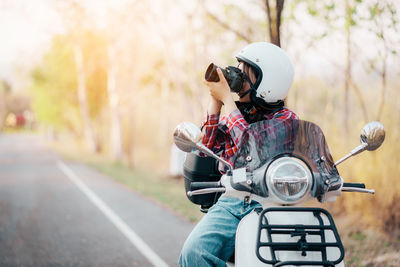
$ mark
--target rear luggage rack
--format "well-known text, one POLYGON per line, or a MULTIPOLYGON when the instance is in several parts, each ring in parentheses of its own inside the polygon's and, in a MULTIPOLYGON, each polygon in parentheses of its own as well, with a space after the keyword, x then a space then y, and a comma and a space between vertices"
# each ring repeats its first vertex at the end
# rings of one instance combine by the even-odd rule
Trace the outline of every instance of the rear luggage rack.
MULTIPOLYGON (((333 266, 343 261, 345 252, 332 217, 326 210, 318 208, 286 207, 276 207, 263 210, 260 215, 256 252, 258 259, 266 264, 270 264, 276 267, 280 266, 295 265, 295 266, 302 265, 333 266), (266 215, 275 212, 296 213, 301 212, 312 212, 320 224, 309 225, 297 224, 288 225, 282 224, 270 224, 266 215), (312 261, 308 260, 302 261, 281 261, 277 259, 276 252, 279 251, 299 251, 303 257, 307 256, 307 252, 321 252, 321 261, 312 261), (291 237, 299 236, 300 237, 297 241, 289 242, 273 242, 273 235, 288 235, 291 237), (339 258, 332 260, 328 260, 327 253, 327 248, 329 247, 339 248, 340 254, 339 258), (271 259, 266 259, 261 255, 260 250, 269 247, 270 251, 271 259), (308 242, 306 238, 307 235, 319 236, 321 241, 319 242, 308 242), (335 242, 326 242, 326 232, 331 231, 335 238, 335 242), (261 242, 262 233, 265 228, 268 242, 261 242), (325 225, 321 214, 325 215, 329 221, 329 225, 325 225)), ((293 218, 296 218, 296 214, 293 214, 293 218)))

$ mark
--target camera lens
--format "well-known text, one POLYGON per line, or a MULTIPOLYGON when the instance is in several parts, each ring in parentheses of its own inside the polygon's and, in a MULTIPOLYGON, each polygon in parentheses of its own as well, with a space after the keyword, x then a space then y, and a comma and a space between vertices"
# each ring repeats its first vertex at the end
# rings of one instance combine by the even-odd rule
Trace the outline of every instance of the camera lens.
POLYGON ((217 66, 212 63, 208 66, 208 67, 205 73, 205 80, 211 82, 218 82, 219 80, 218 74, 217 71, 218 66, 217 66))
MULTIPOLYGON (((224 76, 232 92, 238 93, 241 90, 246 79, 244 74, 239 68, 231 66, 229 66, 224 69, 221 69, 222 73, 224 76)), ((212 63, 208 66, 208 67, 205 73, 205 80, 209 82, 217 82, 220 80, 217 71, 218 66, 212 63)))

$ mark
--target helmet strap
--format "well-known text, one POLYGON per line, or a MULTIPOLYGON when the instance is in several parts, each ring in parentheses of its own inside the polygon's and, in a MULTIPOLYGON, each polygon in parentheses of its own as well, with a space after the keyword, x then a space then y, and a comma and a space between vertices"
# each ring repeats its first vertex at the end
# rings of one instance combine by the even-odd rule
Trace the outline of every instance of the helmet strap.
POLYGON ((252 89, 250 89, 244 92, 244 93, 239 95, 239 97, 240 99, 244 97, 252 91, 252 89))
POLYGON ((250 86, 250 89, 249 89, 242 94, 238 96, 240 97, 238 98, 242 98, 248 94, 253 90, 255 91, 255 87, 251 80, 247 74, 245 74, 246 79, 250 86))
POLYGON ((283 108, 284 106, 284 102, 283 100, 279 100, 275 102, 270 102, 268 103, 266 102, 262 99, 256 96, 256 90, 252 90, 251 94, 250 95, 251 102, 253 103, 255 107, 265 110, 269 112, 276 112, 283 108))

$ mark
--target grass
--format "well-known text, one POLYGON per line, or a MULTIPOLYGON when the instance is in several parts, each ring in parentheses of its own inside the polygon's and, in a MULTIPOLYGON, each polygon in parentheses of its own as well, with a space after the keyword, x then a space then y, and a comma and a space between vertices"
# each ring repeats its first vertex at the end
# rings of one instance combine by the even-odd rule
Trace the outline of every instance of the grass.
POLYGON ((372 228, 363 227, 355 218, 351 218, 347 217, 348 218, 342 217, 336 220, 337 226, 346 252, 345 261, 347 267, 391 267, 400 266, 400 238, 386 235, 372 228))
POLYGON ((346 252, 345 263, 346 261, 346 266, 357 267, 366 266, 370 267, 375 266, 400 266, 400 253, 399 255, 400 247, 400 240, 387 241, 389 238, 370 230, 366 230, 366 233, 362 233, 364 240, 359 240, 357 236, 342 236, 343 242, 346 252))
MULTIPOLYGON (((112 162, 104 156, 96 156, 83 153, 77 150, 71 149, 71 146, 62 146, 55 144, 50 145, 61 153, 65 158, 84 163, 109 176, 133 190, 143 195, 156 201, 185 219, 192 222, 197 222, 203 215, 199 210, 198 206, 193 204, 187 199, 184 189, 183 179, 170 178, 162 175, 153 174, 148 171, 138 170, 134 170, 123 164, 118 162, 112 162)), ((346 251, 345 262, 347 267, 369 267, 378 266, 389 267, 400 266, 400 238, 392 237, 383 234, 368 228, 364 228, 357 220, 356 215, 343 215, 340 217, 335 216, 335 220, 344 246, 346 251)))

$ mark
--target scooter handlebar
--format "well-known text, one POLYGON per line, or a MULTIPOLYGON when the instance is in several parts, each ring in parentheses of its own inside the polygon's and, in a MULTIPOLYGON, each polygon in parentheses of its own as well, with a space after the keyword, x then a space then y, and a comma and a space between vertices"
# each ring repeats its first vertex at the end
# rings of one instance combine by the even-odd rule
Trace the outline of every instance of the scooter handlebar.
POLYGON ((352 192, 365 193, 374 194, 375 192, 375 190, 373 189, 369 189, 354 187, 342 187, 342 192, 352 192))
POLYGON ((199 195, 204 194, 221 192, 222 193, 226 191, 225 186, 224 188, 220 181, 216 182, 192 182, 190 185, 190 187, 191 191, 188 191, 187 194, 189 197, 195 195, 199 195))
POLYGON ((188 191, 187 194, 189 197, 195 195, 199 195, 211 193, 216 193, 221 192, 219 193, 223 193, 227 190, 223 187, 220 187, 216 188, 209 188, 201 189, 193 191, 188 191))
POLYGON ((365 189, 366 187, 364 183, 343 183, 343 187, 350 187, 361 188, 365 189))
POLYGON ((191 191, 210 188, 215 188, 222 187, 220 182, 218 181, 216 182, 192 182, 190 185, 190 189, 191 191))

